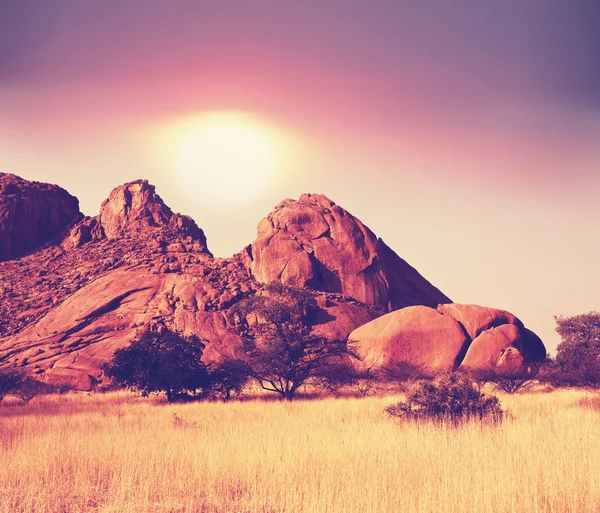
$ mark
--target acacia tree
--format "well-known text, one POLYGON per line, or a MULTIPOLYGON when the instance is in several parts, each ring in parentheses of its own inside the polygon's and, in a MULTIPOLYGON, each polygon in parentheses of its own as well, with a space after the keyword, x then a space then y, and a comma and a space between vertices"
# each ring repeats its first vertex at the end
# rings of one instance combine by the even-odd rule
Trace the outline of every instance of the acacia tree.
POLYGON ((596 387, 600 386, 600 312, 589 312, 584 314, 568 317, 559 316, 555 317, 557 325, 556 330, 561 337, 562 341, 557 348, 556 362, 563 374, 564 381, 571 384, 596 387))
POLYGON ((25 404, 29 404, 32 399, 39 395, 42 395, 49 392, 52 388, 45 384, 36 380, 26 377, 21 383, 12 393, 15 396, 21 399, 25 404))
POLYGON ((205 344, 195 335, 187 337, 166 329, 159 332, 147 331, 137 340, 128 347, 116 350, 112 360, 102 366, 103 373, 121 386, 131 388, 146 395, 152 392, 166 392, 169 403, 181 397, 189 396, 189 391, 195 395, 197 391, 208 388, 209 382, 208 374, 205 366, 201 360, 205 344))
POLYGON ((328 339, 314 333, 313 329, 319 309, 313 296, 306 291, 277 284, 269 284, 262 295, 256 295, 239 303, 232 309, 231 316, 244 340, 244 357, 237 360, 237 364, 241 371, 257 381, 264 390, 276 393, 287 400, 291 400, 298 389, 310 379, 319 376, 325 367, 353 355, 348 349, 345 341, 328 339))

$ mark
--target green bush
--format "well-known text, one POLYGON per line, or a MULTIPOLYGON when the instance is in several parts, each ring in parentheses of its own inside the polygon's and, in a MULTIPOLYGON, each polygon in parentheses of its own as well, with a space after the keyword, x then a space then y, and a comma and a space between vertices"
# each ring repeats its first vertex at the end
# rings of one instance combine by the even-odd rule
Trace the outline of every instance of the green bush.
POLYGON ((387 407, 385 411, 389 416, 420 420, 424 419, 440 421, 454 421, 474 419, 498 422, 502 420, 503 412, 497 397, 483 394, 469 376, 459 373, 453 373, 441 376, 433 381, 425 381, 416 386, 407 396, 407 400, 387 407))

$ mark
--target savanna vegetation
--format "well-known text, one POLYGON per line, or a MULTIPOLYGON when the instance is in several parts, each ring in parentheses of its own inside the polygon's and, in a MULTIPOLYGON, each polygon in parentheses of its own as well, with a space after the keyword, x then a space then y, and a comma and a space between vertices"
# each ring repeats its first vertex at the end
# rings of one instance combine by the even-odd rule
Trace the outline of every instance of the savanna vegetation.
POLYGON ((510 413, 502 423, 482 423, 474 419, 458 423, 401 421, 384 415, 383 408, 406 397, 402 396, 265 402, 260 400, 169 404, 156 395, 144 399, 126 392, 38 397, 26 407, 8 401, 0 410, 0 513, 116 512, 123 513, 160 512, 450 512, 566 512, 595 512, 600 501, 600 403, 587 391, 563 390, 550 393, 500 395, 501 406, 510 413))
POLYGON ((555 362, 517 371, 433 376, 408 364, 399 364, 376 373, 351 371, 349 352, 327 352, 308 328, 297 325, 299 310, 314 307, 297 298, 287 301, 285 293, 275 302, 249 306, 269 321, 268 326, 247 325, 247 343, 243 356, 206 366, 200 363, 204 342, 169 332, 146 334, 106 366, 107 375, 132 390, 99 394, 41 394, 21 372, 5 368, 0 370, 0 513, 126 512, 447 512, 596 511, 600 498, 600 402, 595 375, 600 348, 595 314, 556 319, 563 340, 555 362), (171 402, 181 396, 213 400, 185 403, 171 402), (267 363, 283 360, 270 375, 267 363), (278 397, 300 399, 293 402, 272 400, 278 397), (298 333, 292 337, 285 334, 294 326, 298 333), (235 394, 240 400, 226 402, 235 394))

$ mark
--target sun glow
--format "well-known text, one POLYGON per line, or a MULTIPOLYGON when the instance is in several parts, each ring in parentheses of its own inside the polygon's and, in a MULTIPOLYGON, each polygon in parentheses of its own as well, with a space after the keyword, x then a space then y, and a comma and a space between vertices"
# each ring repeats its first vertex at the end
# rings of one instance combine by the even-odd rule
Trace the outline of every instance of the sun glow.
POLYGON ((181 190, 191 201, 204 207, 216 210, 231 210, 245 206, 267 189, 280 169, 285 152, 285 146, 283 133, 254 115, 233 111, 231 112, 211 112, 185 119, 173 125, 172 133, 173 163, 176 181, 181 190))

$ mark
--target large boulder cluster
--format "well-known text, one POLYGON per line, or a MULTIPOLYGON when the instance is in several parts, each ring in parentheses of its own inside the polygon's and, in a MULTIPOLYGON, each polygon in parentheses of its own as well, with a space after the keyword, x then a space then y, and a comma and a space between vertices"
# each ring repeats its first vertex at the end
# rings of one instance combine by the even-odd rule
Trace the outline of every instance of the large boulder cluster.
POLYGON ((481 369, 504 368, 518 369, 526 363, 541 361, 546 357, 546 351, 542 341, 517 318, 507 311, 474 305, 442 304, 436 309, 424 306, 407 307, 382 316, 358 328, 349 335, 349 343, 361 357, 361 366, 372 369, 388 368, 403 362, 434 372, 455 370, 459 368, 481 369))

